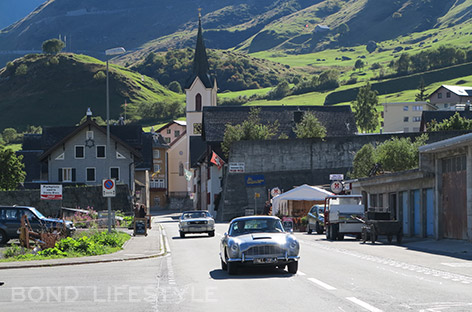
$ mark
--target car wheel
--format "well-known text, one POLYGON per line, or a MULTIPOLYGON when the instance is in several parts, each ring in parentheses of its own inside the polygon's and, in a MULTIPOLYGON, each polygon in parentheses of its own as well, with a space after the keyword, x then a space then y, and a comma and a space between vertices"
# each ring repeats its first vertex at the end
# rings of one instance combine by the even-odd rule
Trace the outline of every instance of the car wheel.
POLYGON ((237 263, 232 262, 228 262, 226 263, 227 269, 227 271, 229 275, 236 275, 237 273, 238 268, 237 263))
POLYGON ((308 224, 307 229, 308 229, 307 232, 308 234, 312 234, 313 229, 312 231, 310 224, 308 224))
POLYGON ((0 230, 0 244, 6 244, 8 240, 9 240, 7 235, 6 234, 3 230, 0 230))
POLYGON ((227 265, 220 257, 221 265, 221 269, 225 271, 227 270, 227 265))
POLYGON ((288 265, 288 272, 291 274, 296 274, 298 269, 298 262, 296 261, 292 262, 291 261, 288 265))
POLYGON ((180 232, 180 236, 181 238, 185 238, 185 233, 181 231, 180 232))
POLYGON ((331 227, 329 224, 326 229, 326 239, 329 240, 331 239, 330 233, 331 231, 331 227))
POLYGON ((322 225, 321 227, 317 221, 316 226, 316 232, 319 234, 323 234, 324 229, 323 229, 322 225))
POLYGON ((335 224, 331 226, 332 230, 331 235, 332 240, 334 240, 334 241, 338 239, 339 229, 339 224, 335 224))
POLYGON ((211 237, 215 236, 215 231, 214 230, 209 232, 208 231, 208 235, 211 237))

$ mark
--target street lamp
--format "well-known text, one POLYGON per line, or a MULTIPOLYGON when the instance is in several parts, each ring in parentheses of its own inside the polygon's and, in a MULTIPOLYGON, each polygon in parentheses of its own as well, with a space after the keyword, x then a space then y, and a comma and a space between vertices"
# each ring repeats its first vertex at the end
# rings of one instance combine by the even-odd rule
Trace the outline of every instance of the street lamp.
MULTIPOLYGON (((107 56, 106 61, 106 120, 107 118, 106 125, 107 125, 106 132, 106 167, 108 171, 108 177, 111 178, 110 165, 109 157, 111 149, 110 146, 110 124, 109 101, 109 60, 108 56, 117 55, 125 53, 127 51, 122 47, 115 48, 109 49, 105 51, 105 55, 107 56)), ((107 197, 108 215, 108 233, 111 233, 112 220, 111 217, 111 197, 107 197)))

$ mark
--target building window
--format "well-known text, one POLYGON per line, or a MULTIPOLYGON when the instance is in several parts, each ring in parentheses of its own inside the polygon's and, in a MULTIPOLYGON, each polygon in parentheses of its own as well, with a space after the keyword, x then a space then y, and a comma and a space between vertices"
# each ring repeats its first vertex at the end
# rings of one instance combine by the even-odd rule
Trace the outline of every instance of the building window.
POLYGON ((449 106, 448 102, 447 104, 446 102, 444 105, 444 108, 448 108, 449 106))
POLYGON ((93 140, 94 138, 94 132, 92 131, 86 131, 86 140, 90 139, 93 140))
POLYGON ((161 168, 160 164, 153 164, 153 172, 156 173, 160 172, 161 168))
POLYGON ((442 99, 442 93, 438 93, 438 99, 442 99))
POLYGON ((153 152, 153 158, 156 159, 160 158, 160 150, 156 149, 154 149, 153 152))
POLYGON ((202 98, 201 94, 198 93, 195 98, 196 110, 197 111, 201 111, 202 109, 202 98))
POLYGON ((409 121, 409 117, 407 116, 406 115, 403 119, 404 122, 408 122, 409 121))
POLYGON ((182 162, 180 162, 179 165, 179 176, 184 176, 184 167, 182 162))
POLYGON ((85 158, 84 152, 85 148, 83 145, 76 145, 75 148, 75 158, 77 159, 81 159, 85 158))
POLYGON ((194 123, 193 126, 193 134, 202 134, 202 124, 200 123, 194 123))
POLYGON ((96 147, 96 158, 105 158, 106 156, 106 146, 102 145, 100 145, 96 147))
POLYGON ((110 170, 110 178, 115 179, 117 181, 121 180, 120 179, 120 172, 119 167, 111 167, 110 170))
POLYGON ((451 93, 449 92, 446 93, 446 98, 450 98, 451 97, 451 93))
POLYGON ((75 182, 76 180, 76 169, 74 168, 59 168, 58 171, 58 178, 59 182, 75 182))
POLYGON ((164 139, 166 143, 170 143, 171 139, 168 137, 164 137, 164 139))
POLYGON ((420 131, 419 127, 414 127, 413 130, 413 132, 419 132, 420 131))
POLYGON ((96 180, 96 172, 95 168, 86 168, 86 181, 89 182, 95 182, 96 180))
POLYGON ((419 116, 414 116, 413 118, 413 122, 420 122, 421 121, 421 117, 419 116))
POLYGON ((176 138, 180 136, 180 130, 175 130, 174 133, 174 137, 176 137, 176 138))
POLYGON ((171 134, 171 130, 169 127, 166 132, 167 134, 171 134))
POLYGON ((422 111, 423 110, 423 106, 419 105, 415 105, 417 106, 413 106, 413 111, 422 111))
POLYGON ((408 106, 404 106, 403 109, 403 111, 408 111, 409 109, 409 107, 408 106))

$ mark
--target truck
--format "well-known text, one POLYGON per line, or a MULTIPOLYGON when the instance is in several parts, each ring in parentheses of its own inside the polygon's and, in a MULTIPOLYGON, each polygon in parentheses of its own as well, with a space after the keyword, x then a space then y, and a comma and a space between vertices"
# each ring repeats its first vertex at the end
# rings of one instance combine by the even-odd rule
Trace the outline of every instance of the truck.
POLYGON ((362 233, 362 228, 364 225, 363 221, 365 214, 365 207, 362 201, 362 195, 330 195, 325 198, 324 205, 324 214, 326 234, 326 238, 329 240, 343 240, 345 234, 355 235, 357 239, 361 239, 362 233))

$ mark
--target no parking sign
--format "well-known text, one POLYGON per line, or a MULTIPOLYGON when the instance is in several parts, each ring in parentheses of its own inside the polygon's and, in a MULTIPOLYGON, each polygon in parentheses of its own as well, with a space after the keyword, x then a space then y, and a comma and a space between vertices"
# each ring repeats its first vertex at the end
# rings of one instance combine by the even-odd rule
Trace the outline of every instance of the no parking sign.
POLYGON ((103 197, 114 197, 116 196, 115 185, 115 179, 104 179, 102 185, 103 197))

